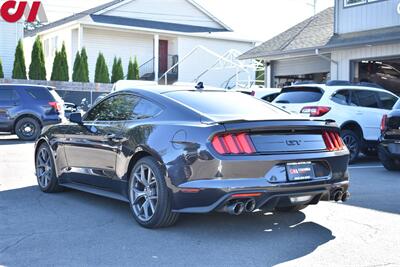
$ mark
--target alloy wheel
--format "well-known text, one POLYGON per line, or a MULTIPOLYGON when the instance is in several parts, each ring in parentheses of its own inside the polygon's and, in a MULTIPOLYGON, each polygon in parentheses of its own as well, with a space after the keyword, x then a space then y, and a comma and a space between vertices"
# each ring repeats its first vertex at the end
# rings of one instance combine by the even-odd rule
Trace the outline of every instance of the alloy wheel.
POLYGON ((145 164, 140 164, 135 170, 132 174, 131 180, 132 179, 130 191, 130 195, 131 203, 133 210, 135 214, 140 220, 145 222, 149 221, 153 217, 155 213, 157 208, 158 196, 157 181, 153 171, 150 167, 145 164))
POLYGON ((39 153, 36 160, 36 171, 39 185, 43 188, 47 188, 52 178, 52 174, 53 168, 51 158, 50 159, 51 156, 49 152, 46 148, 42 148, 39 153))

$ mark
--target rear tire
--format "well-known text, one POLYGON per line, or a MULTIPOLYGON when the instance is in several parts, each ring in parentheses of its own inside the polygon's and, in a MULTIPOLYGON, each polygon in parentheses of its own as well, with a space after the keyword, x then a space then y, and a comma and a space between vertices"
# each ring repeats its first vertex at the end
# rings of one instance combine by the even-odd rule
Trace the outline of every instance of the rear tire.
POLYGON ((341 134, 343 141, 346 145, 349 150, 350 154, 350 163, 354 163, 359 157, 360 152, 361 148, 361 141, 358 135, 354 132, 350 130, 343 130, 341 134))
POLYGON ((164 173, 159 164, 153 157, 145 157, 138 161, 132 169, 130 178, 128 191, 131 210, 136 221, 142 226, 146 228, 159 228, 171 226, 178 220, 179 214, 172 212, 172 193, 167 186, 164 173))
POLYGON ((280 212, 297 212, 304 209, 308 207, 308 205, 294 205, 296 206, 283 207, 279 207, 275 208, 275 211, 280 212))
POLYGON ((384 167, 388 170, 391 171, 399 171, 400 169, 400 160, 396 160, 392 158, 389 157, 385 151, 381 148, 379 148, 378 151, 378 155, 379 159, 384 167))
POLYGON ((41 190, 46 193, 54 193, 62 191, 63 189, 59 184, 55 169, 56 167, 53 159, 51 151, 49 147, 45 142, 39 148, 36 155, 35 160, 35 166, 38 185, 41 190))
POLYGON ((37 139, 41 132, 41 127, 39 123, 36 119, 29 117, 25 117, 17 121, 14 131, 19 138, 20 139, 24 141, 33 141, 37 139))

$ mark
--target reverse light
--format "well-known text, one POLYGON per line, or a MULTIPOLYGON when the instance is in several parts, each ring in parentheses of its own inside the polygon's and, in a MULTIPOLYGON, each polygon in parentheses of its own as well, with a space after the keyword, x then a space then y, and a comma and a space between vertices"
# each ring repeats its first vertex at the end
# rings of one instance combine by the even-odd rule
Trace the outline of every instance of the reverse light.
POLYGON ((382 118, 380 127, 381 133, 384 133, 385 129, 386 131, 387 123, 387 119, 388 117, 385 113, 382 118))
POLYGON ((332 151, 336 151, 343 150, 345 145, 344 144, 342 139, 338 133, 337 132, 329 131, 324 131, 322 134, 327 150, 332 151))
POLYGON ((58 111, 61 111, 61 105, 57 102, 50 102, 48 103, 54 110, 58 111))
POLYGON ((212 146, 219 154, 224 155, 235 154, 233 155, 244 154, 254 154, 256 151, 252 142, 248 134, 244 133, 240 133, 238 134, 232 134, 216 135, 212 140, 212 146))
POLYGON ((330 107, 322 106, 305 106, 307 107, 303 107, 303 108, 301 111, 302 114, 309 114, 311 118, 312 117, 319 117, 323 116, 328 113, 331 109, 330 107))

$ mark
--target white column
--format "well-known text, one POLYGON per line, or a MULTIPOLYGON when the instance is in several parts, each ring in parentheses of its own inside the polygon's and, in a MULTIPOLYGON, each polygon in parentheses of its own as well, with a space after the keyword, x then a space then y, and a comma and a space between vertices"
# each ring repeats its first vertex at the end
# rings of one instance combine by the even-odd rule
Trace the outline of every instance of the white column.
POLYGON ((265 63, 265 76, 264 74, 265 80, 265 87, 267 88, 271 88, 272 86, 271 64, 265 63))
POLYGON ((153 50, 154 58, 154 67, 155 81, 158 81, 159 69, 159 36, 160 35, 156 34, 154 36, 154 52, 153 50))

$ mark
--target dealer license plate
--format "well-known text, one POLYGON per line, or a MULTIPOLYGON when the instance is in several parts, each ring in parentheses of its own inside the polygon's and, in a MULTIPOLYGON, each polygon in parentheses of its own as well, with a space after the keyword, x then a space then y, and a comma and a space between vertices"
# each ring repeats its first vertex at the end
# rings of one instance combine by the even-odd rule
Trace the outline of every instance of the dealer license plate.
POLYGON ((294 163, 288 163, 286 164, 286 168, 288 176, 288 180, 291 181, 298 181, 311 180, 315 178, 315 175, 313 165, 311 162, 296 162, 294 163))

